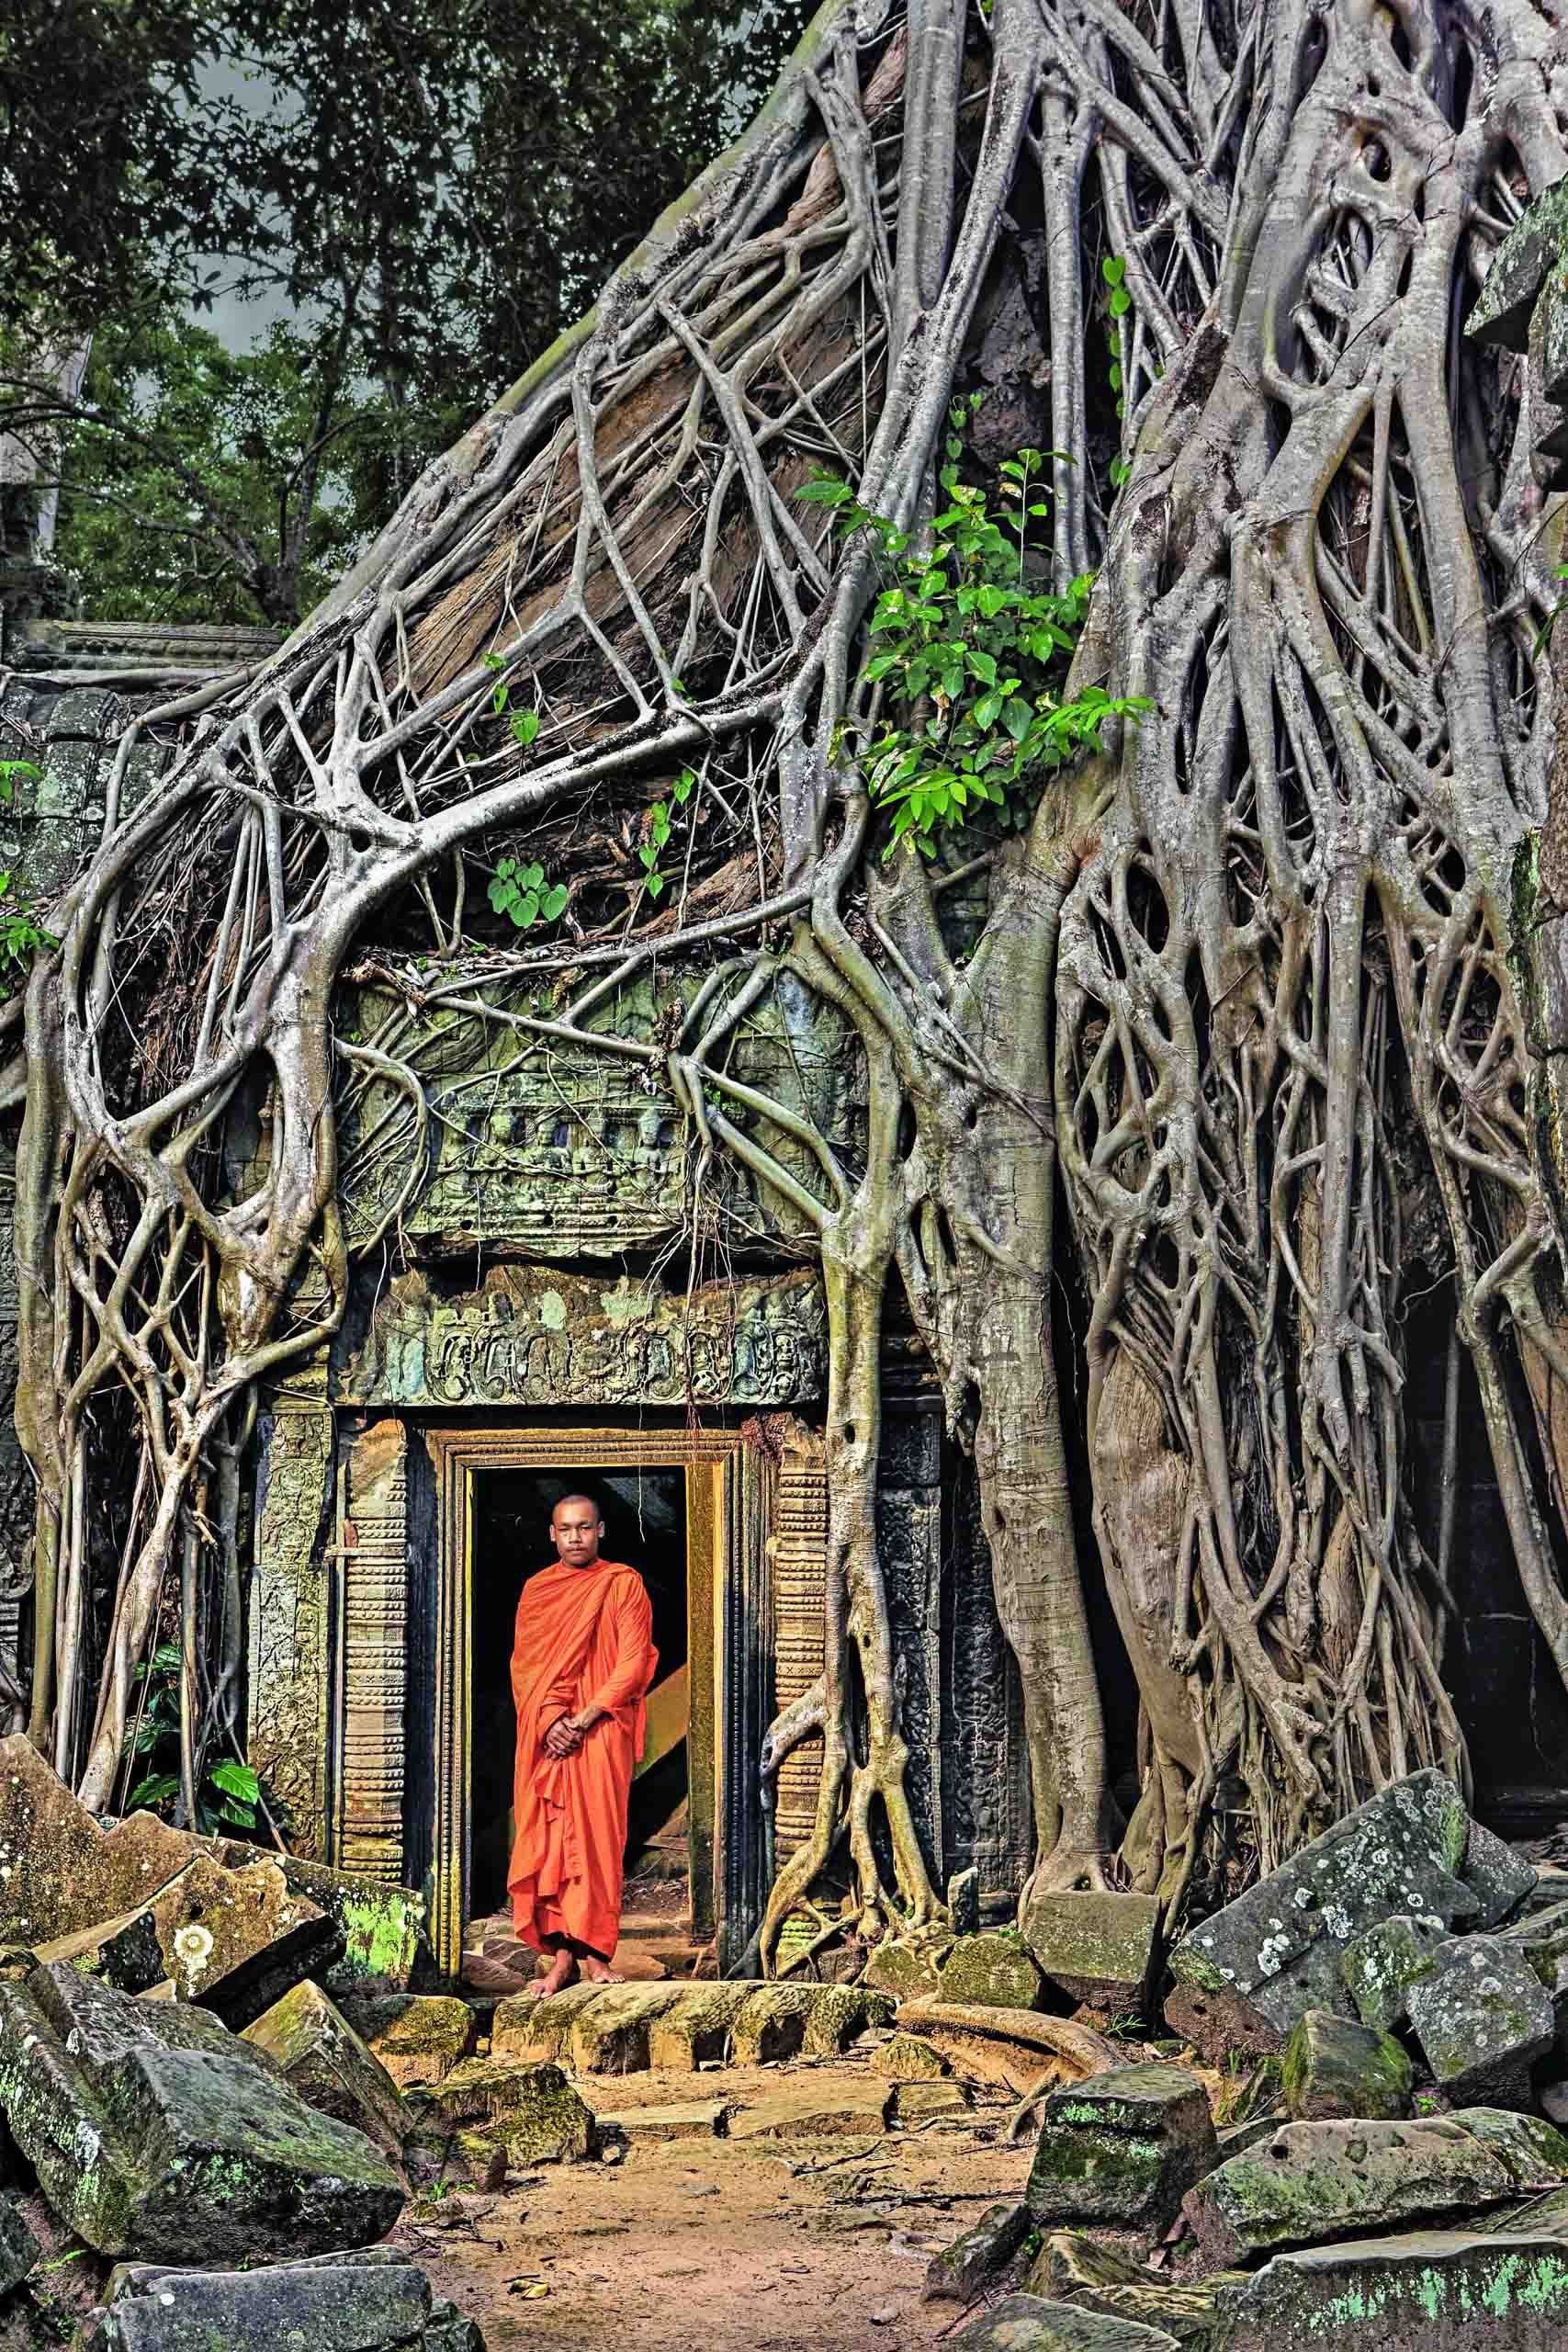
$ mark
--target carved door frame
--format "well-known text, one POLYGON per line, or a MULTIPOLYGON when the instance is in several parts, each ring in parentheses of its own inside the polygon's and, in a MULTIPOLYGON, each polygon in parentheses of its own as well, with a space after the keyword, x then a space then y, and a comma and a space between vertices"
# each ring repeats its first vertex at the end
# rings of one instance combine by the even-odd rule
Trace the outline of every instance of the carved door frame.
POLYGON ((453 1979, 460 1970, 469 1882, 471 1536, 475 1476, 490 1469, 682 1468, 686 1476, 688 1604, 692 1672, 689 1796, 693 1934, 699 1942, 719 1933, 721 1964, 728 1964, 745 1945, 765 1898, 765 1851, 754 1794, 761 1739, 772 1709, 772 1577, 766 1540, 773 1500, 774 1465, 767 1450, 747 1442, 741 1430, 675 1428, 640 1430, 587 1426, 485 1428, 456 1424, 421 1431, 434 1473, 437 1523, 434 1790, 430 1928, 437 1965, 453 1979))

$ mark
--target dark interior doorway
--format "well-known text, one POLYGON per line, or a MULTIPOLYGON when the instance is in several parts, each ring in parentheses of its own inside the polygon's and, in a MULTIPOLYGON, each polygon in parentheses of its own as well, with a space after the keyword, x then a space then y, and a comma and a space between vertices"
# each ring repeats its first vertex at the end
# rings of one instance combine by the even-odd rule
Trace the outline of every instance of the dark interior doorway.
POLYGON ((688 1747, 683 1733, 688 1630, 685 1471, 680 1467, 602 1469, 588 1464, 570 1470, 500 1469, 481 1471, 475 1477, 472 1566, 469 1912, 477 1917, 505 1910, 515 1737, 510 1672, 516 1608, 525 1582, 556 1558, 548 1535, 549 1512, 564 1495, 580 1490, 598 1501, 605 1524, 603 1555, 637 1567, 649 1590, 659 1660, 649 1706, 650 1727, 644 1764, 633 1783, 629 1807, 624 1931, 635 1933, 638 1922, 672 1924, 690 1914, 690 1858, 687 1839, 688 1747))

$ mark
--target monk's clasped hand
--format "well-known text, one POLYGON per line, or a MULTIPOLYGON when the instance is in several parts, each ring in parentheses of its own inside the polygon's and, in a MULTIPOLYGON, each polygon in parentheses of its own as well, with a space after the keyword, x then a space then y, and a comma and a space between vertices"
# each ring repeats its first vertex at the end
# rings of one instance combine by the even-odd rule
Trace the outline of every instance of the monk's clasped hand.
POLYGON ((583 1743, 584 1732, 570 1716, 562 1716, 550 1725, 545 1736, 545 1746, 549 1754, 558 1758, 565 1758, 578 1752, 583 1743))

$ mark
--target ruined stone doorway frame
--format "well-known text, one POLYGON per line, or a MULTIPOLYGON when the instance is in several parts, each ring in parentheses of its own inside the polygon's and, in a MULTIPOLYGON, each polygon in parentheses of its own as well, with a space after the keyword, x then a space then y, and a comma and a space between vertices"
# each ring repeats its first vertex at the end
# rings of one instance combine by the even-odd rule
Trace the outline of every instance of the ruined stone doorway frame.
POLYGON ((422 1432, 435 1477, 437 1529, 434 1785, 435 1793, 430 1927, 435 1959, 444 1974, 456 1978, 460 1970, 469 1879, 472 1550, 475 1476, 500 1469, 682 1468, 686 1479, 688 1655, 692 1673, 688 1754, 692 1935, 699 1944, 752 1907, 761 1862, 736 1807, 769 1702, 766 1532, 770 1500, 770 1463, 738 1430, 678 1428, 641 1430, 579 1425, 517 1429, 453 1425, 422 1432))

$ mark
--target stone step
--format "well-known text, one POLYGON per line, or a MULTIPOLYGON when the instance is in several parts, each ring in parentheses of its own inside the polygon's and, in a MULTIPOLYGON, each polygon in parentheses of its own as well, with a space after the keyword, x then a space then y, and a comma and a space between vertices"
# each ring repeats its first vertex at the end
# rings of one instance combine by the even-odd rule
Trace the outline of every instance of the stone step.
POLYGON ((491 2028, 491 2055, 498 2059, 567 2064, 584 2074, 631 2074, 657 2068, 688 2071, 700 2064, 725 2063, 746 2065, 842 2052, 868 2030, 890 2023, 897 2005, 884 1996, 856 1988, 752 1982, 573 1986, 546 1998, 513 1996, 497 2003, 491 2028))

